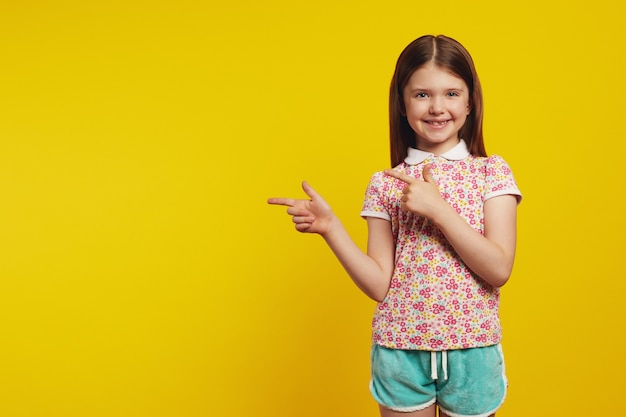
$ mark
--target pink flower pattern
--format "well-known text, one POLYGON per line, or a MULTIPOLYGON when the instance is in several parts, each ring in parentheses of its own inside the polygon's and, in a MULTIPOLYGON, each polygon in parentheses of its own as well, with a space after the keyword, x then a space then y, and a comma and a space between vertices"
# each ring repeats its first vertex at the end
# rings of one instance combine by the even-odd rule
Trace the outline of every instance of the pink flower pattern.
MULTIPOLYGON (((441 232, 425 218, 400 210, 400 199, 405 183, 378 171, 372 177, 366 192, 361 215, 390 219, 393 235, 396 242, 395 265, 387 297, 377 305, 373 321, 373 342, 388 348, 437 351, 486 346, 499 343, 503 335, 498 314, 500 289, 492 287, 477 276, 463 263, 441 232)), ((412 166, 404 162, 395 169, 417 178, 422 178, 421 172, 425 163, 432 163, 431 171, 443 198, 479 233, 484 233, 483 204, 485 200, 503 194, 521 195, 508 165, 500 156, 482 157, 469 156, 460 160, 450 160, 432 155, 425 161, 412 166)))

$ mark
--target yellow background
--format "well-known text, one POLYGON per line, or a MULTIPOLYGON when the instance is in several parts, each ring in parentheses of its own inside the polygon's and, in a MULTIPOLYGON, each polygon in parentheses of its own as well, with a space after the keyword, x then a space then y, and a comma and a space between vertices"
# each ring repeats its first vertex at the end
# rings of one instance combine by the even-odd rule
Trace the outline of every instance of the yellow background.
POLYGON ((624 345, 624 172, 625 29, 619 1, 453 1, 447 2, 322 0, 315 2, 270 1, 128 0, 88 1, 1 0, 0 11, 0 415, 10 417, 189 416, 377 416, 377 408, 367 391, 370 321, 374 306, 348 279, 319 237, 298 235, 281 208, 266 206, 267 196, 301 196, 300 181, 306 178, 332 205, 360 246, 365 244, 365 223, 358 214, 369 175, 388 166, 387 91, 395 60, 404 46, 421 34, 444 33, 459 39, 472 53, 484 87, 487 152, 501 154, 512 167, 525 198, 519 209, 519 250, 513 277, 504 288, 502 313, 510 390, 500 416, 613 415, 623 409, 624 345))

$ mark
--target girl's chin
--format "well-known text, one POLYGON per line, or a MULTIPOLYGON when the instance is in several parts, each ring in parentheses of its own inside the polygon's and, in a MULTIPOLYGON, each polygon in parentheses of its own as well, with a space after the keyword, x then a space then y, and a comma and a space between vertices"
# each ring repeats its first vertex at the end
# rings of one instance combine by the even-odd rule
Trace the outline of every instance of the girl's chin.
POLYGON ((429 151, 444 148, 444 152, 448 150, 457 145, 460 141, 457 135, 453 137, 438 138, 434 137, 421 137, 417 138, 416 144, 418 149, 429 151))

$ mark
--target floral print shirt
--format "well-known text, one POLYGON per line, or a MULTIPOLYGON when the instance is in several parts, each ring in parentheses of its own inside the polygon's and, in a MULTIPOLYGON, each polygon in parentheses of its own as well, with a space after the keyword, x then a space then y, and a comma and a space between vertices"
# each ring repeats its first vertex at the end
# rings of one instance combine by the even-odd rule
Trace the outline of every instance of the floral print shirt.
MULTIPOLYGON (((378 304, 373 320, 373 343, 396 349, 437 351, 487 346, 499 343, 502 335, 498 311, 499 305, 499 289, 491 286, 476 275, 466 266, 440 231, 428 219, 400 210, 400 200, 405 183, 378 171, 372 177, 366 192, 361 215, 389 220, 396 245, 394 271, 386 298, 378 304)), ((431 162, 431 171, 442 196, 470 225, 478 233, 484 234, 483 205, 487 199, 506 194, 515 195, 520 201, 521 195, 508 164, 500 156, 476 157, 469 154, 465 141, 461 140, 456 147, 440 156, 410 148, 406 160, 394 169, 421 179, 424 165, 431 162)))

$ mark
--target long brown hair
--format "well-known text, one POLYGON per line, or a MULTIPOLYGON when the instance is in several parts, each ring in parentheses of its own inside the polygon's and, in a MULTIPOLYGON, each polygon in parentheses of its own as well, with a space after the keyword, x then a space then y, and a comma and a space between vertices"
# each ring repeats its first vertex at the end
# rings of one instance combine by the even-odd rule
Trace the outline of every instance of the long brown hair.
POLYGON ((459 132, 459 137, 466 141, 471 154, 478 156, 487 156, 484 145, 482 128, 483 112, 483 104, 482 91, 472 58, 469 53, 458 41, 443 35, 425 35, 413 41, 403 50, 398 59, 390 87, 389 110, 391 162, 393 167, 399 164, 406 158, 408 148, 415 145, 416 140, 415 133, 408 123, 404 106, 403 91, 414 71, 431 61, 439 67, 464 80, 469 90, 469 98, 470 112, 465 123, 459 132))

